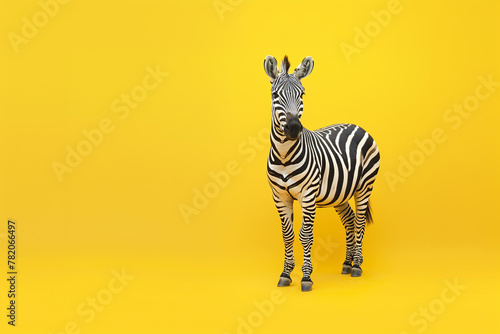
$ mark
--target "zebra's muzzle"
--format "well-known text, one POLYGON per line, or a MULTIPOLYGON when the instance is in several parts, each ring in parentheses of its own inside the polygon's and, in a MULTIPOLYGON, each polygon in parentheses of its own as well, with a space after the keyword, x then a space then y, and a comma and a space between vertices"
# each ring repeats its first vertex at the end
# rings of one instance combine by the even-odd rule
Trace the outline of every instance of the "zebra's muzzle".
POLYGON ((291 140, 295 140, 299 137, 300 133, 302 130, 302 125, 300 121, 297 117, 287 117, 287 121, 284 127, 284 132, 287 139, 291 140))

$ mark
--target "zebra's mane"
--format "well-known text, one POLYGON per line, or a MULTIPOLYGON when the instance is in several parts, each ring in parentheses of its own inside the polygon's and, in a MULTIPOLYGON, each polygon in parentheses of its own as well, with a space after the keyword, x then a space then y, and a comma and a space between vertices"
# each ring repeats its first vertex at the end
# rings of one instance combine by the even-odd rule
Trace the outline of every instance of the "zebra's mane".
POLYGON ((281 64, 281 72, 284 73, 288 74, 288 72, 290 65, 289 61, 287 56, 285 55, 283 60, 281 64))

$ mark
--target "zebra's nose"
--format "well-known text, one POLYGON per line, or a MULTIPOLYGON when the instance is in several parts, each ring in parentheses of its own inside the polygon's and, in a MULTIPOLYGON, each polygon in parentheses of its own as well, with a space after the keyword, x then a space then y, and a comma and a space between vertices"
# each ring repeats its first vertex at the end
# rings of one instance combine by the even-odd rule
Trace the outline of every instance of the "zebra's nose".
POLYGON ((292 118, 287 121, 287 122, 284 128, 285 136, 289 139, 293 140, 297 139, 302 129, 302 126, 298 118, 292 118))

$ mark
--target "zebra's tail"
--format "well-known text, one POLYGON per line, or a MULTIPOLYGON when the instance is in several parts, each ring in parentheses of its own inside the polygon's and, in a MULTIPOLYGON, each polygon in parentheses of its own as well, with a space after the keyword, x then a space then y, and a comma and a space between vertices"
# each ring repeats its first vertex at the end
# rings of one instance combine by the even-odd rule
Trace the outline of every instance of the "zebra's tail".
POLYGON ((373 218, 372 211, 371 207, 370 200, 368 200, 366 213, 365 216, 366 224, 372 224, 373 222, 373 218))

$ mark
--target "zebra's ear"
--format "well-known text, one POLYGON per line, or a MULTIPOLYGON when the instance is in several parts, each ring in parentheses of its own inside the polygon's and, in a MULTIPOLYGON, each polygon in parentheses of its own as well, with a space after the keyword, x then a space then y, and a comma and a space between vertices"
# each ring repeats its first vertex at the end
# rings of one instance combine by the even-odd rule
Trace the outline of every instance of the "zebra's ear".
POLYGON ((271 78, 271 82, 272 82, 276 79, 278 71, 276 59, 272 56, 269 55, 265 58, 264 63, 264 68, 267 75, 271 78))
POLYGON ((314 66, 314 62, 313 57, 309 56, 305 58, 304 58, 302 62, 295 70, 293 74, 300 80, 301 79, 306 77, 311 73, 314 66))

